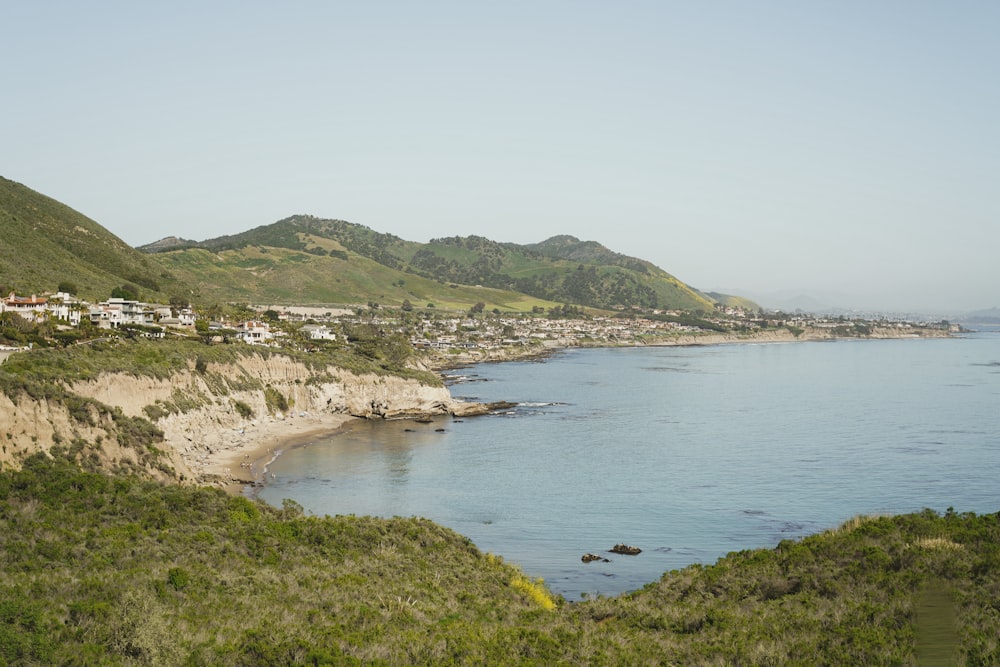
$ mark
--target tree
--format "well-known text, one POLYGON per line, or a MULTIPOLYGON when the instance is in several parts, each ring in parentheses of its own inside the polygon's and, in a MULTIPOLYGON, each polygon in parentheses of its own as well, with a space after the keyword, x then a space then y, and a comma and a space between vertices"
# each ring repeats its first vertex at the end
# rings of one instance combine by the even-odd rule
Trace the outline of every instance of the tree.
POLYGON ((188 301, 183 296, 177 295, 170 296, 169 303, 172 314, 176 317, 177 313, 188 306, 188 301))
POLYGON ((78 290, 76 284, 72 282, 66 281, 61 281, 57 287, 57 291, 65 293, 76 296, 78 290))
POLYGON ((477 302, 469 311, 474 314, 482 313, 485 307, 485 303, 481 302, 477 302))
POLYGON ((404 300, 401 307, 403 311, 407 312, 411 312, 413 309, 413 307, 411 303, 408 299, 404 299, 404 300))
POLYGON ((77 342, 83 337, 83 333, 78 330, 70 329, 71 330, 59 331, 53 334, 53 338, 64 348, 69 346, 77 342))
POLYGON ((139 288, 134 285, 127 283, 119 287, 114 288, 111 293, 111 298, 123 299, 133 301, 138 300, 139 296, 139 288))

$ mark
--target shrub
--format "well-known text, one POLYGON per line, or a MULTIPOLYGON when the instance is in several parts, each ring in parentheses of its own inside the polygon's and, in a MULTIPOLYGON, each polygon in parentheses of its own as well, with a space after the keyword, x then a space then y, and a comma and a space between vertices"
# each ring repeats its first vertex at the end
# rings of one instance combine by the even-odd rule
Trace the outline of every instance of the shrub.
POLYGON ((187 587, 190 578, 188 572, 182 568, 178 567, 174 567, 169 570, 167 576, 167 582, 175 591, 180 591, 187 587))
POLYGON ((234 407, 241 417, 245 419, 249 419, 253 417, 253 409, 246 403, 242 401, 233 399, 232 403, 234 407))
POLYGON ((269 412, 273 413, 277 411, 280 412, 287 412, 289 409, 289 403, 282 393, 272 386, 267 386, 264 391, 265 402, 269 412))

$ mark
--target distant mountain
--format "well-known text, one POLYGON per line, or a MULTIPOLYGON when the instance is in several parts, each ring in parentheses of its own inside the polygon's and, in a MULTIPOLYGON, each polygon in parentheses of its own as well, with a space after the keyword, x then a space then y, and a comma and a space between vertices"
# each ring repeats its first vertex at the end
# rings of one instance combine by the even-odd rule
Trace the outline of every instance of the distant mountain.
POLYGON ((65 205, 16 182, 0 176, 0 288, 26 294, 55 291, 60 283, 71 283, 76 286, 79 296, 94 299, 108 298, 112 289, 125 285, 135 286, 151 300, 161 298, 169 291, 183 289, 179 282, 152 258, 134 249, 94 221, 65 205))
POLYGON ((144 299, 165 301, 175 296, 206 304, 236 302, 343 304, 372 302, 390 306, 435 307, 465 309, 481 302, 486 309, 527 311, 567 304, 607 310, 632 307, 710 311, 716 304, 744 304, 739 298, 699 292, 648 261, 615 253, 601 244, 562 234, 529 246, 501 243, 477 236, 441 238, 423 244, 344 221, 298 215, 233 235, 198 242, 172 236, 134 250, 93 220, 55 200, 12 181, 0 177, 0 287, 25 294, 55 291, 62 282, 74 285, 79 296, 93 300, 107 298, 115 287, 130 286, 144 299))
POLYGON ((195 299, 200 302, 213 303, 240 301, 246 302, 338 304, 369 303, 398 307, 408 302, 415 308, 435 307, 465 310, 480 302, 489 309, 529 311, 536 307, 547 309, 558 304, 511 291, 480 286, 449 283, 405 272, 405 259, 421 246, 359 225, 337 220, 324 220, 307 216, 294 217, 237 234, 202 241, 178 243, 170 239, 143 246, 142 250, 155 253, 154 258, 169 271, 183 277, 195 286, 195 299))
MULTIPOLYGON (((191 244, 165 240, 141 249, 158 253, 172 270, 184 274, 184 265, 194 262, 199 250, 215 253, 220 261, 242 264, 259 280, 264 273, 278 271, 275 255, 267 259, 257 256, 275 250, 354 263, 333 268, 337 281, 364 268, 371 275, 399 272, 390 283, 382 279, 379 296, 398 299, 400 290, 388 289, 387 284, 427 281, 452 286, 471 286, 522 294, 551 303, 565 303, 607 309, 633 306, 693 310, 711 310, 719 299, 701 293, 647 261, 616 253, 593 241, 583 241, 571 236, 557 236, 537 244, 523 245, 496 242, 479 236, 439 238, 422 245, 349 222, 298 215, 241 233, 191 244)), ((338 289, 336 293, 345 297, 350 290, 338 289)), ((258 281, 257 289, 270 289, 258 281)), ((282 254, 282 261, 289 261, 290 255, 282 254)))
POLYGON ((960 317, 959 321, 967 323, 1000 324, 1000 307, 992 307, 994 308, 980 310, 968 313, 960 317))
POLYGON ((155 253, 170 250, 177 250, 191 247, 195 247, 199 244, 195 241, 173 236, 169 236, 152 243, 140 247, 139 250, 148 253, 155 253))

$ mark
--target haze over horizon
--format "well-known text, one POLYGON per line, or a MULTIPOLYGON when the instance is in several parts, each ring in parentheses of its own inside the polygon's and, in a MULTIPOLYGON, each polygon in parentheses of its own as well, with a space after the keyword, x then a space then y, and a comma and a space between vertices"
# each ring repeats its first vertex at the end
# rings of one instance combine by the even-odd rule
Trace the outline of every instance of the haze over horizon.
POLYGON ((1000 204, 995 183, 1000 172, 1000 94, 994 73, 1000 60, 1000 5, 988 2, 916 3, 898 0, 879 3, 594 2, 506 3, 169 3, 15 3, 6 9, 3 148, 0 174, 68 204, 135 246, 173 235, 199 240, 243 231, 299 213, 343 219, 415 241, 472 233, 503 242, 532 243, 565 233, 653 262, 693 286, 756 297, 780 292, 838 296, 843 307, 949 313, 1000 306, 1000 204))

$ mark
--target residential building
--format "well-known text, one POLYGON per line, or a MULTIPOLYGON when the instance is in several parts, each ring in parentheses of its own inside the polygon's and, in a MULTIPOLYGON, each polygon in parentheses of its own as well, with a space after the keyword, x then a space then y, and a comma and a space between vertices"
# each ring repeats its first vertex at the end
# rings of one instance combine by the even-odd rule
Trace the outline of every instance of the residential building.
POLYGON ((237 335, 240 340, 249 344, 262 345, 268 345, 275 336, 266 322, 254 321, 248 321, 241 324, 237 329, 237 335))
POLYGON ((30 297, 20 297, 16 296, 15 292, 11 291, 9 295, 2 300, 2 307, 0 307, 0 312, 12 312, 31 322, 43 322, 47 317, 47 299, 33 295, 30 297))

